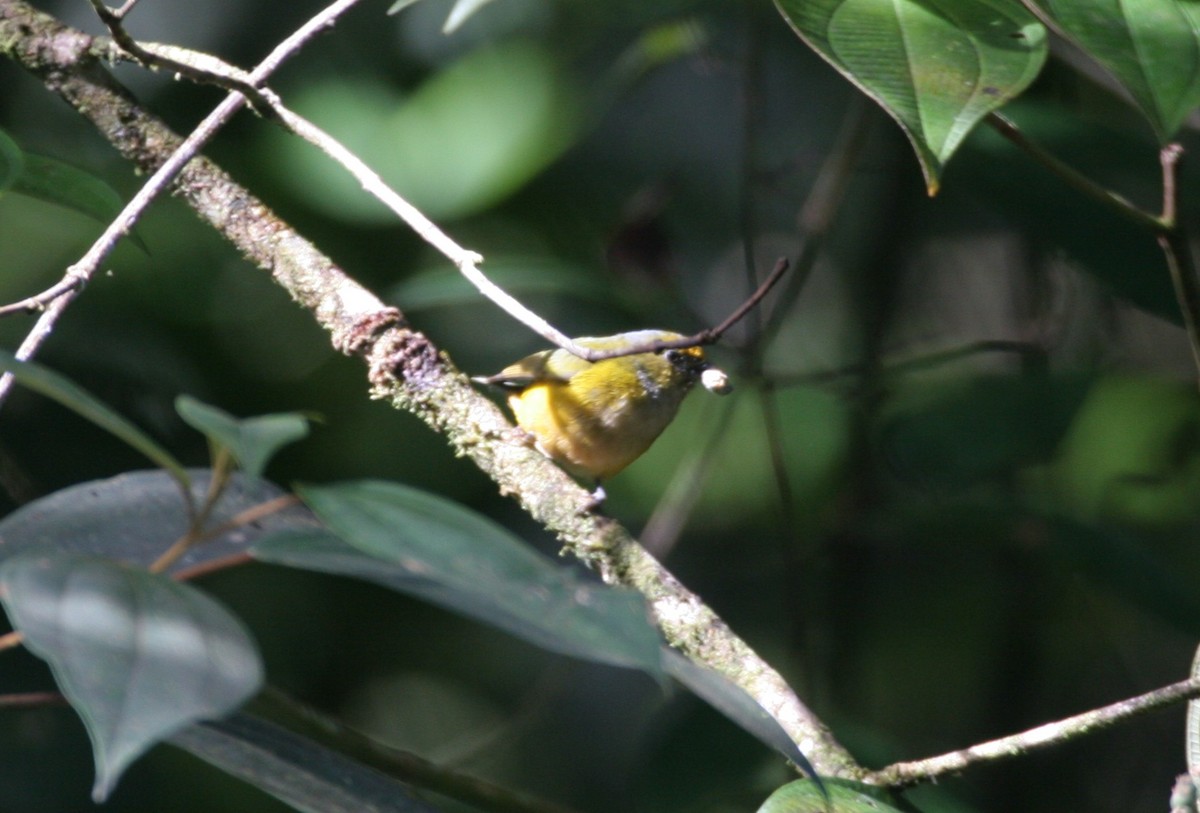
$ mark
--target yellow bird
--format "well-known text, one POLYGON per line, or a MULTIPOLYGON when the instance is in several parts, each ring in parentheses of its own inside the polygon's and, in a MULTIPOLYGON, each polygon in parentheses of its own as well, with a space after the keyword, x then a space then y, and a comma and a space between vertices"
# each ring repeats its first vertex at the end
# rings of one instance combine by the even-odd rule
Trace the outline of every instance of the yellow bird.
MULTIPOLYGON (((602 481, 614 476, 640 456, 673 420, 683 399, 697 381, 712 392, 724 395, 733 389, 726 375, 708 363, 700 347, 689 347, 588 362, 563 349, 546 350, 524 358, 494 375, 473 379, 509 390, 508 402, 518 424, 535 438, 537 448, 574 476, 602 481)), ((586 348, 604 350, 684 338, 681 334, 659 330, 642 330, 605 337, 585 337, 574 340, 586 348)))

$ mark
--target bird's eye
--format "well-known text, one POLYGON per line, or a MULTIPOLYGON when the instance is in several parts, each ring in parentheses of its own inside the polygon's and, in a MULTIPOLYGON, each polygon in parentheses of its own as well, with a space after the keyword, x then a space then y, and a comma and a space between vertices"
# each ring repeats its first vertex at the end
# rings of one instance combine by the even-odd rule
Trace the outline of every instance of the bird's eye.
POLYGON ((683 354, 680 350, 672 348, 665 350, 663 354, 667 361, 671 362, 673 364, 679 364, 683 359, 683 354))

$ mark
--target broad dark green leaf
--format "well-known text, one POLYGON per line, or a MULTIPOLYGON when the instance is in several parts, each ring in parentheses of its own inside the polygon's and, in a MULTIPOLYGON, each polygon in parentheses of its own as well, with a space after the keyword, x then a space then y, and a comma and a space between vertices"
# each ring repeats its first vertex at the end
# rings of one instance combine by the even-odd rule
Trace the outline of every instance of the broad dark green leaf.
POLYGON ((778 789, 760 806, 757 813, 900 813, 900 808, 889 803, 885 792, 880 789, 843 780, 823 779, 828 792, 824 793, 821 787, 809 780, 801 780, 790 783, 778 789))
POLYGON ((448 500, 397 484, 368 481, 325 487, 304 487, 300 496, 342 541, 323 534, 287 533, 256 544, 251 553, 265 561, 368 580, 426 600, 497 627, 547 649, 585 659, 642 669, 657 676, 661 671, 658 633, 650 622, 644 600, 634 591, 608 587, 544 558, 495 523, 448 500))
POLYGON ((918 155, 930 194, 937 192, 943 167, 979 120, 1022 92, 1039 73, 1048 51, 1045 30, 1019 3, 1002 0, 774 0, 798 35, 842 74, 880 104, 902 127, 918 155))
POLYGON ((811 777, 816 778, 816 772, 796 744, 775 719, 742 689, 714 670, 691 661, 677 651, 664 647, 663 662, 665 671, 703 700, 757 739, 780 753, 794 764, 800 767, 811 777))
POLYGON ((93 796, 98 803, 106 799, 127 766, 150 747, 194 721, 220 716, 237 707, 257 691, 262 682, 262 667, 255 645, 240 622, 220 605, 192 587, 143 570, 126 567, 111 561, 67 553, 29 553, 6 560, 0 567, 0 598, 15 628, 23 634, 26 647, 49 663, 60 689, 83 720, 93 746, 96 772, 93 796))
MULTIPOLYGON (((131 472, 66 488, 24 506, 0 521, 0 561, 26 551, 60 551, 101 556, 147 567, 187 530, 188 522, 177 484, 162 470, 131 472)), ((286 529, 319 529, 319 523, 304 506, 294 505, 248 524, 239 526, 190 548, 170 569, 173 573, 234 556, 245 556, 250 545, 267 534, 286 529)), ((285 494, 273 483, 232 474, 209 516, 209 528, 222 524, 245 510, 285 494)), ((192 483, 192 500, 198 503, 204 498, 212 472, 195 468, 187 472, 192 483)))
POLYGON ((1185 119, 1200 103, 1200 3, 1189 0, 1043 0, 1043 5, 1063 31, 1109 71, 1132 96, 1146 116, 1161 142, 1165 143, 1173 137, 1185 119))
POLYGON ((239 419, 222 410, 205 404, 187 395, 176 398, 176 409, 183 420, 229 452, 248 476, 261 477, 268 462, 281 447, 306 437, 308 433, 308 420, 298 413, 283 413, 239 419))
POLYGON ((13 375, 19 383, 57 402, 115 436, 144 455, 150 460, 168 471, 185 492, 188 488, 188 478, 181 463, 140 429, 76 384, 58 373, 31 362, 21 362, 9 353, 0 350, 0 369, 13 375))
POLYGON ((273 724, 244 714, 236 714, 224 720, 194 725, 173 736, 170 742, 232 775, 238 777, 304 813, 431 813, 437 809, 414 797, 406 786, 329 749, 273 724))
POLYGON ((24 166, 24 158, 22 150, 4 131, 0 129, 0 194, 10 188, 22 173, 24 166))
MULTIPOLYGON (((14 183, 12 191, 33 197, 68 208, 102 223, 109 223, 123 210, 125 203, 119 194, 99 177, 57 159, 27 152, 25 156, 24 170, 14 183)), ((146 247, 135 234, 130 234, 131 239, 144 251, 146 247)))

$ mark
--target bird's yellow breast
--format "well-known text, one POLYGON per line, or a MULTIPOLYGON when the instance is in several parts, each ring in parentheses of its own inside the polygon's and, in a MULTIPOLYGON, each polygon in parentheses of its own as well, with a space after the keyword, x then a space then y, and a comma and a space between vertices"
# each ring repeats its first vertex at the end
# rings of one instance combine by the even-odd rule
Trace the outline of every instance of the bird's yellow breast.
POLYGON ((534 435, 540 450, 575 474, 602 480, 612 477, 630 464, 646 450, 671 421, 686 390, 649 396, 640 388, 615 380, 610 370, 607 375, 583 373, 566 382, 553 380, 537 382, 509 396, 509 404, 519 425, 534 435))

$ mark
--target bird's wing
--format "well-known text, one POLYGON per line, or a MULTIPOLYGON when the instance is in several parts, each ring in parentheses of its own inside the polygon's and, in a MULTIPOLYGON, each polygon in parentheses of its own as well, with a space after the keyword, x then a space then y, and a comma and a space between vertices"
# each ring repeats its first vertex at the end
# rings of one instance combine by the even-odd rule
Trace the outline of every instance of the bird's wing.
POLYGON ((564 350, 556 349, 538 352, 518 361, 492 376, 477 377, 473 380, 508 389, 522 389, 536 382, 553 381, 565 382, 581 371, 589 367, 590 363, 564 350))

